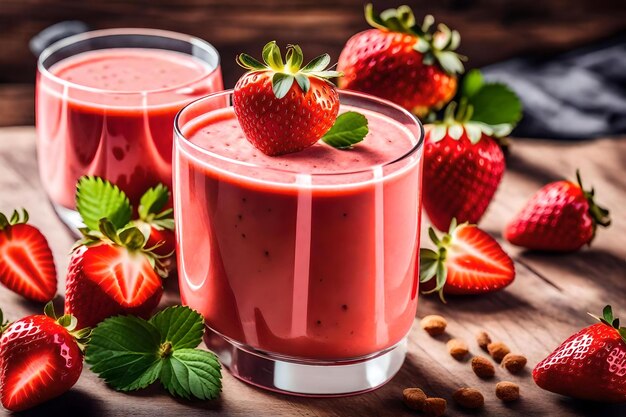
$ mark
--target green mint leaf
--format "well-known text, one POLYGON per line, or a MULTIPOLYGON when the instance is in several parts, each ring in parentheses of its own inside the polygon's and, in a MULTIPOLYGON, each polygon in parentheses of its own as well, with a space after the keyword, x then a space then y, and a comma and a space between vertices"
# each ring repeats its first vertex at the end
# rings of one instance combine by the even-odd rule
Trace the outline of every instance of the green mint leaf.
POLYGON ((515 93, 504 84, 496 83, 486 83, 481 88, 468 98, 468 104, 473 107, 473 113, 470 120, 484 123, 488 125, 514 125, 521 119, 522 113, 522 106, 521 102, 515 93))
POLYGON ((163 366, 160 379, 165 388, 173 395, 189 399, 192 396, 204 400, 214 399, 218 396, 222 388, 220 366, 219 362, 214 354, 204 350, 187 348, 185 349, 175 350, 172 355, 165 360, 163 366))
POLYGON ((172 395, 188 398, 215 399, 221 391, 221 366, 216 356, 212 353, 196 348, 201 341, 204 330, 204 324, 201 316, 189 307, 175 306, 166 309, 156 314, 148 321, 132 316, 119 316, 106 319, 93 329, 90 343, 86 351, 86 362, 91 365, 91 369, 116 390, 126 391, 144 388, 159 379, 172 395))
POLYGON ((161 337, 156 327, 144 320, 133 316, 117 316, 105 320, 93 329, 91 340, 86 350, 85 361, 91 365, 91 370, 102 378, 110 385, 117 390, 126 391, 147 387, 159 377, 162 366, 162 360, 158 354, 161 337))
POLYGON ((159 213, 166 205, 170 198, 169 188, 162 184, 158 184, 158 185, 147 190, 143 195, 140 200, 138 211, 140 219, 147 220, 150 215, 159 213))
POLYGON ((477 69, 473 69, 468 72, 465 76, 463 80, 462 87, 462 95, 468 98, 472 96, 482 88, 484 84, 484 78, 481 72, 477 69))
POLYGON ((79 181, 77 185, 76 202, 77 209, 80 214, 85 225, 91 230, 95 231, 99 230, 99 220, 103 218, 108 218, 115 227, 119 229, 128 224, 131 219, 132 210, 128 198, 119 188, 108 181, 98 177, 83 176, 79 181))
POLYGON ((276 98, 281 99, 286 96, 294 82, 295 78, 293 75, 281 73, 275 73, 272 79, 272 86, 274 94, 276 98))
POLYGON ((204 330, 204 323, 201 315, 189 307, 175 306, 164 310, 154 315, 149 321, 153 325, 158 329, 161 335, 161 343, 170 342, 174 350, 186 348, 196 348, 201 342, 204 330))
POLYGON ((362 141, 369 132, 367 118, 363 115, 357 112, 349 111, 338 116, 334 124, 322 138, 324 142, 338 149, 349 149, 355 144, 362 141))

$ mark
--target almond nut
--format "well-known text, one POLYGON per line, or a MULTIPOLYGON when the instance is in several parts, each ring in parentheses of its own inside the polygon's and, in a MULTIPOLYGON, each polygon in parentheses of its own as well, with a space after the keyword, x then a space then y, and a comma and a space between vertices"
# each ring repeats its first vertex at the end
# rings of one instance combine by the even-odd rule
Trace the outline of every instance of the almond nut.
POLYGON ((427 398, 424 404, 423 412, 426 416, 435 417, 439 417, 445 414, 447 403, 445 399, 441 398, 436 398, 427 398))
POLYGON ((421 327, 431 336, 436 336, 440 335, 444 333, 447 326, 447 322, 445 318, 441 316, 437 315, 429 315, 424 317, 421 321, 421 327))
POLYGON ((406 406, 414 410, 422 411, 427 397, 423 390, 419 388, 408 388, 403 390, 403 400, 406 406))
POLYGON ((482 394, 479 390, 472 388, 467 387, 458 389, 453 395, 453 399, 461 406, 468 409, 474 409, 481 408, 484 404, 484 398, 482 394))
POLYGON ((511 352, 507 345, 502 342, 493 342, 489 344, 487 348, 489 353, 496 362, 500 363, 504 357, 511 352))
POLYGON ((510 373, 515 374, 519 373, 523 370, 527 363, 527 359, 522 355, 509 353, 504 356, 502 360, 502 366, 507 369, 510 373))
POLYGON ((485 351, 487 351, 487 346, 492 342, 490 336, 484 331, 480 331, 476 336, 477 344, 478 342, 479 347, 485 351))
POLYGON ((470 352, 466 343, 459 339, 452 339, 447 342, 447 347, 449 354, 458 360, 461 360, 470 352))
POLYGON ((501 401, 508 402, 515 401, 520 397, 519 390, 519 386, 514 383, 506 381, 500 381, 496 386, 496 395, 501 401))
POLYGON ((493 377, 495 374, 495 368, 491 361, 487 358, 483 356, 476 356, 472 358, 471 365, 472 369, 477 376, 481 378, 486 379, 493 377))

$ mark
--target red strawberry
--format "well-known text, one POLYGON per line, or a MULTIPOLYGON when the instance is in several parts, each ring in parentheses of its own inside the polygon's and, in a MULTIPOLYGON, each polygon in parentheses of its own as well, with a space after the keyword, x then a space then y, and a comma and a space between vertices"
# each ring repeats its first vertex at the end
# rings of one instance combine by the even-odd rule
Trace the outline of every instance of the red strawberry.
POLYGON ((245 54, 238 56, 238 63, 249 71, 240 78, 234 89, 233 102, 234 110, 243 131, 250 143, 267 155, 280 155, 300 151, 316 143, 331 127, 336 120, 339 109, 339 101, 336 87, 326 79, 342 75, 339 72, 325 70, 331 60, 327 54, 321 55, 302 68, 303 57, 300 46, 290 44, 284 64, 278 47, 275 42, 269 42, 263 49, 264 64, 245 54))
POLYGON ((97 236, 92 232, 87 234, 83 243, 73 251, 66 280, 66 291, 65 306, 66 312, 75 316, 78 320, 79 327, 94 326, 107 317, 120 314, 130 314, 148 318, 161 299, 163 290, 160 275, 166 275, 159 262, 151 252, 144 250, 145 238, 138 228, 133 227, 124 229, 118 233, 110 222, 103 218, 101 222, 101 231, 104 236, 97 236))
POLYGON ((31 300, 41 302, 49 301, 55 296, 57 288, 57 279, 53 256, 46 239, 38 229, 31 225, 27 224, 29 218, 27 213, 24 209, 21 220, 18 211, 14 211, 9 221, 4 214, 0 213, 0 281, 11 290, 31 300))
POLYGON ((578 184, 570 181, 559 181, 548 184, 539 190, 526 204, 516 216, 506 227, 504 233, 505 238, 512 244, 534 250, 555 251, 574 251, 591 242, 594 237, 598 225, 606 227, 610 225, 609 211, 594 203, 594 188, 587 192, 583 188, 579 172, 576 172, 578 184))
POLYGON ((392 101, 421 116, 426 115, 428 111, 440 109, 454 96, 457 88, 457 79, 455 75, 464 71, 461 57, 454 52, 460 42, 460 34, 439 23, 437 32, 431 31, 434 21, 431 15, 426 16, 422 25, 417 25, 412 10, 407 6, 386 10, 379 15, 374 13, 372 5, 368 4, 365 9, 367 22, 375 28, 358 33, 349 40, 341 53, 337 69, 345 74, 339 81, 340 88, 355 90, 375 95, 392 101))
POLYGON ((554 351, 534 368, 533 377, 536 384, 543 389, 563 395, 580 399, 608 402, 626 402, 626 327, 619 327, 619 320, 613 317, 611 306, 605 306, 601 322, 583 329, 566 340, 554 351))
POLYGON ((470 225, 466 223, 457 226, 453 219, 449 234, 445 234, 439 239, 433 228, 429 228, 429 235, 438 250, 420 249, 420 282, 426 284, 431 289, 424 293, 438 292, 443 301, 443 294, 475 294, 491 292, 501 289, 509 285, 515 279, 515 271, 513 262, 500 246, 491 236, 474 225, 470 225))
POLYGON ((440 230, 447 230, 453 217, 459 222, 478 223, 489 205, 502 179, 505 169, 505 158, 500 146, 503 137, 508 135, 521 116, 521 104, 515 93, 502 84, 484 82, 481 73, 473 69, 464 79, 458 112, 456 102, 451 102, 447 108, 442 120, 426 126, 423 181, 424 196, 423 200, 424 208, 434 226, 440 230))
POLYGON ((0 342, 0 396, 2 404, 7 410, 18 411, 28 409, 58 396, 69 390, 79 379, 83 365, 83 355, 82 350, 89 337, 90 329, 75 331, 76 320, 68 315, 56 319, 51 303, 46 306, 46 315, 32 315, 19 320, 9 325, 3 333, 0 342))

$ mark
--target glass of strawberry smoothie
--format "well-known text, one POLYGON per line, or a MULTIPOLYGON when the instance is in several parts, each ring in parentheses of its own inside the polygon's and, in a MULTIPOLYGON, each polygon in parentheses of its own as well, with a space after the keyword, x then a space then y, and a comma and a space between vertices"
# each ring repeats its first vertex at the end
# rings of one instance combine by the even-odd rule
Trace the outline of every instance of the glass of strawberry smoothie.
POLYGON ((393 103, 360 93, 340 91, 340 112, 355 110, 367 116, 370 134, 351 150, 338 150, 320 142, 303 151, 273 158, 262 153, 246 141, 232 108, 232 91, 217 93, 189 105, 180 112, 175 122, 174 157, 174 197, 180 289, 183 302, 202 313, 207 323, 206 342, 236 377, 267 389, 301 395, 343 395, 371 390, 387 382, 401 367, 406 354, 406 338, 416 313, 418 289, 418 254, 421 205, 422 126, 411 114, 393 103))
POLYGON ((111 29, 84 33, 61 40, 48 47, 39 57, 36 96, 37 147, 40 175, 44 188, 61 219, 74 228, 81 223, 75 209, 75 185, 82 175, 93 175, 103 177, 118 185, 135 204, 146 189, 159 183, 171 184, 172 126, 176 113, 189 102, 223 88, 218 52, 211 45, 197 38, 172 32, 147 29, 111 29))

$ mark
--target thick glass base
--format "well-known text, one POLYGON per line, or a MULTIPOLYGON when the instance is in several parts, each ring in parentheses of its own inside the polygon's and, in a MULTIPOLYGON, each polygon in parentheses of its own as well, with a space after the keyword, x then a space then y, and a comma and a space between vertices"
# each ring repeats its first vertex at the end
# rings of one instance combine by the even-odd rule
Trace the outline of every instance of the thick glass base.
POLYGON ((85 226, 82 221, 80 214, 75 210, 69 209, 63 206, 50 202, 53 208, 57 215, 74 235, 78 237, 82 235, 78 229, 85 226))
POLYGON ((365 358, 346 361, 299 361, 247 349, 240 345, 207 328, 205 335, 205 341, 209 349, 216 353, 221 361, 235 377, 250 384, 272 391, 301 396, 341 396, 352 395, 373 390, 388 382, 400 369, 405 359, 407 348, 406 338, 387 350, 365 358))

